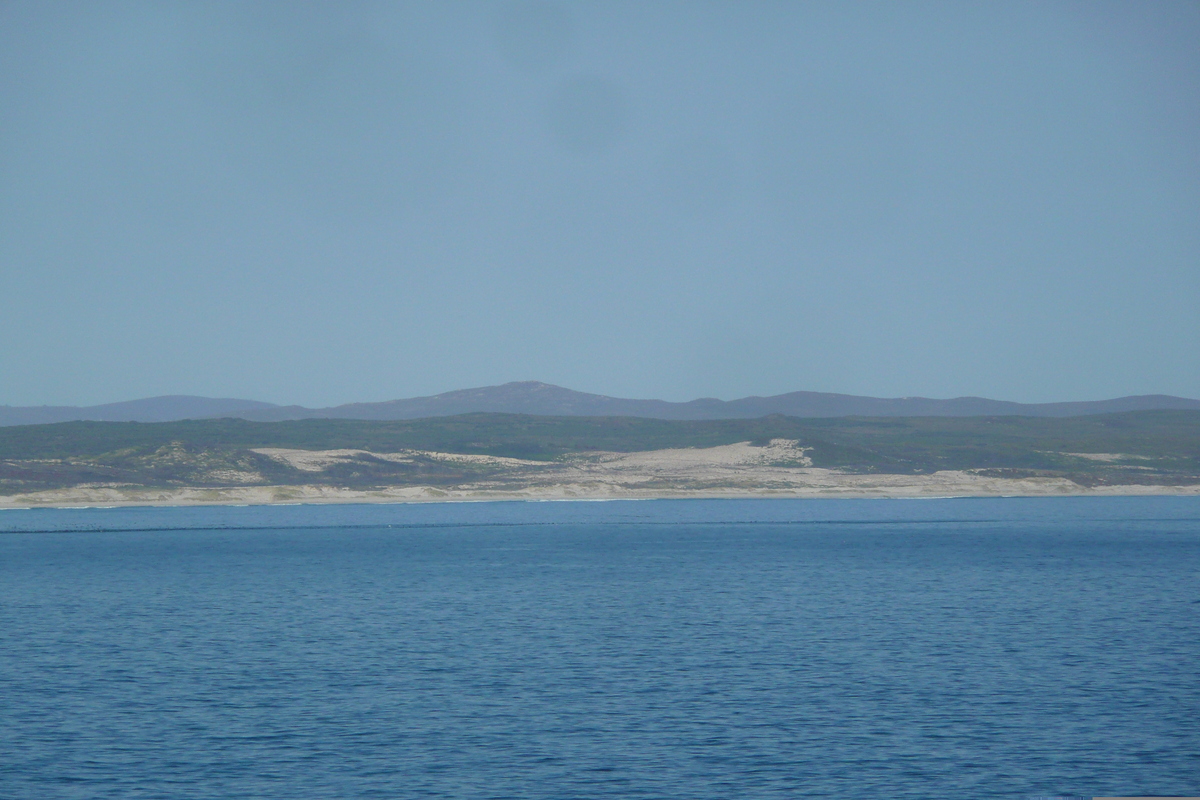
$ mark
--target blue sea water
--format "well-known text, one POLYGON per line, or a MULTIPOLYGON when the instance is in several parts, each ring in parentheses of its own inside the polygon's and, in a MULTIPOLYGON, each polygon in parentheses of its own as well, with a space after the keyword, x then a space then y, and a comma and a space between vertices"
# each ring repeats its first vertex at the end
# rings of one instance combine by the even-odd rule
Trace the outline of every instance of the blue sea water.
POLYGON ((1200 794, 1200 498, 1058 498, 1044 499, 679 501, 39 510, 0 511, 0 798, 936 798, 1200 794))

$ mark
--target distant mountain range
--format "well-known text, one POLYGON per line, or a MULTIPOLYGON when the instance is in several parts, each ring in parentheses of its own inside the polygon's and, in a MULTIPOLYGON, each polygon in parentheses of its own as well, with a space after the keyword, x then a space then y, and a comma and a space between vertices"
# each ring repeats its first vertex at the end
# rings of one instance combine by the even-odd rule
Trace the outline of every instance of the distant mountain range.
POLYGON ((0 426, 39 424, 85 420, 94 421, 112 421, 165 422, 189 419, 224 417, 237 417, 250 411, 278 408, 274 404, 248 400, 211 398, 191 396, 172 395, 84 407, 68 406, 34 406, 28 407, 0 406, 0 426))
POLYGON ((627 416, 675 420, 742 419, 777 414, 799 417, 825 417, 1008 416, 1061 417, 1148 410, 1200 410, 1200 400, 1161 395, 1130 396, 1111 400, 1029 404, 969 397, 942 400, 917 397, 889 399, 815 392, 795 392, 768 397, 748 397, 731 401, 705 398, 684 402, 626 399, 586 393, 533 381, 449 392, 432 396, 373 403, 357 403, 317 409, 235 399, 219 399, 189 396, 167 396, 86 407, 52 406, 26 407, 0 406, 0 425, 20 425, 83 420, 161 422, 189 419, 231 417, 257 421, 276 421, 321 418, 372 420, 403 420, 481 412, 491 412, 557 416, 627 416))

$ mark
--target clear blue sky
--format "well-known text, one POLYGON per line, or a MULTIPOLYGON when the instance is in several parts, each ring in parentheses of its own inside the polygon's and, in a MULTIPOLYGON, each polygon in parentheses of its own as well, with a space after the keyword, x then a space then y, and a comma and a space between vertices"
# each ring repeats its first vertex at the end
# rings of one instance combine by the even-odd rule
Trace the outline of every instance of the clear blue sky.
POLYGON ((316 405, 381 400, 530 378, 606 394, 679 400, 812 390, 887 396, 979 395, 1030 402, 1164 392, 1200 398, 1200 3, 820 3, 764 2, 439 3, 56 2, 0 3, 0 404, 91 404, 174 392, 316 405))

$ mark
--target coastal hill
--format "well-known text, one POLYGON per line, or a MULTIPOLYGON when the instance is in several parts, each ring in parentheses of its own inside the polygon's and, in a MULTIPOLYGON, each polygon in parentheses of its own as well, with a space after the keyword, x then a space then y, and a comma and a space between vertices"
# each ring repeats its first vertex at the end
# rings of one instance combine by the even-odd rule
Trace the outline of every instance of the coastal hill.
POLYGON ((273 422, 221 419, 150 423, 89 421, 0 428, 0 506, 145 502, 393 501, 447 497, 466 499, 692 496, 913 496, 1113 493, 1200 493, 1200 411, 1142 411, 1071 417, 855 417, 799 419, 775 414, 758 418, 692 421, 643 418, 477 414, 394 421, 319 419, 273 422))
POLYGON ((1108 400, 1028 404, 974 397, 934 399, 920 397, 884 398, 801 391, 766 397, 753 396, 730 401, 706 398, 683 402, 618 398, 580 392, 534 380, 448 392, 431 396, 372 403, 354 403, 325 408, 275 405, 258 401, 181 396, 168 396, 86 407, 52 406, 28 407, 0 406, 0 426, 77 421, 112 421, 167 422, 185 419, 234 418, 264 422, 309 419, 406 420, 474 413, 498 413, 546 416, 635 417, 668 420, 752 419, 774 414, 805 418, 864 417, 960 417, 989 416, 1061 417, 1159 410, 1200 410, 1200 400, 1161 395, 1141 395, 1108 400))

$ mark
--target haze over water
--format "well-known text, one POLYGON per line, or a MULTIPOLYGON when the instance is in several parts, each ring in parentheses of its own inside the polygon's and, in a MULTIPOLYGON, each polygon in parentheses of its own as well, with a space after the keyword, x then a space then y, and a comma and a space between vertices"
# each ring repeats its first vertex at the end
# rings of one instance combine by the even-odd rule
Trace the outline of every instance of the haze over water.
POLYGON ((0 514, 0 796, 85 798, 572 797, 1020 797, 1038 794, 1196 794, 1200 725, 1200 503, 1194 497, 901 501, 679 501, 5 511, 0 514))

